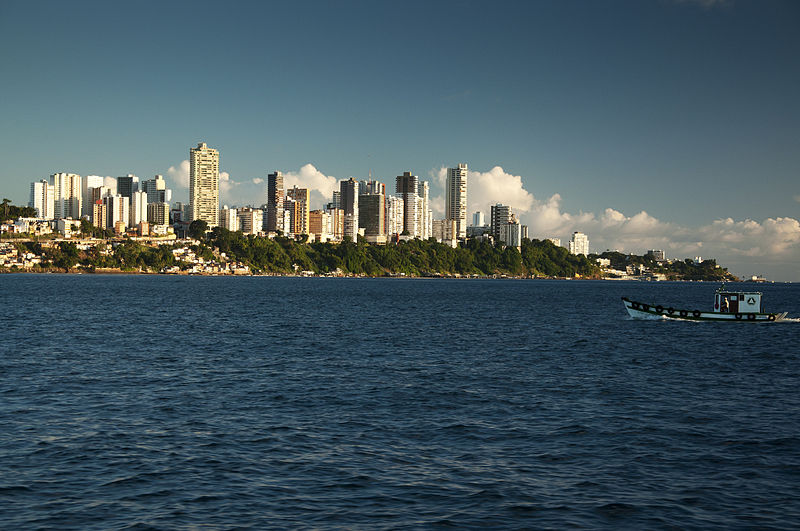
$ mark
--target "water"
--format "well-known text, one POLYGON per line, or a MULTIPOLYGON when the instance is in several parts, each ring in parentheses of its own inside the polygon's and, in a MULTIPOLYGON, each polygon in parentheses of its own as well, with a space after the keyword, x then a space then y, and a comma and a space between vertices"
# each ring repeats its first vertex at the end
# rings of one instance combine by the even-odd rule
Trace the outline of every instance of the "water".
MULTIPOLYGON (((4 316, 0 344, 0 521, 4 529, 466 528, 602 528, 793 529, 800 523, 800 374, 798 362, 800 323, 742 324, 629 320, 619 297, 691 308, 709 308, 716 285, 699 283, 251 278, 116 276, 1 275, 0 296, 4 316)), ((800 285, 764 285, 766 309, 800 317, 800 285)))

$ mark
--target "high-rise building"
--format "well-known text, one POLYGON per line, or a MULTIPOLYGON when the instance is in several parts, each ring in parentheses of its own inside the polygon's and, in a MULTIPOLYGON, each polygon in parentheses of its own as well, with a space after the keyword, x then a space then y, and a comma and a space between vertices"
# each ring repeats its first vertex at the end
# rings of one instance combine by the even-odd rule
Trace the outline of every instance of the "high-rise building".
POLYGON ((344 237, 344 217, 343 210, 339 208, 331 208, 329 203, 326 213, 329 215, 330 221, 331 233, 335 239, 340 240, 344 237))
POLYGON ((513 214, 510 206, 503 205, 499 203, 491 206, 490 223, 491 234, 496 241, 500 241, 500 227, 510 222, 513 214))
POLYGON ((589 241, 587 235, 584 234, 576 230, 573 234, 569 243, 569 250, 571 254, 589 256, 589 241))
POLYGON ((403 205, 404 209, 403 216, 403 229, 402 233, 414 237, 419 236, 419 228, 417 223, 419 218, 418 214, 420 201, 419 194, 419 178, 409 172, 404 172, 403 175, 397 176, 396 181, 396 192, 403 200, 403 205))
POLYGON ((445 219, 456 220, 457 239, 466 239, 467 217, 467 183, 468 171, 467 164, 461 163, 455 168, 447 168, 445 212, 445 219))
POLYGON ((475 227, 481 227, 485 225, 485 217, 484 213, 480 211, 476 211, 473 215, 472 220, 472 225, 475 227))
POLYGON ((352 241, 356 241, 359 224, 359 182, 355 180, 352 177, 347 180, 340 181, 340 187, 341 207, 344 212, 345 234, 351 237, 352 241))
POLYGON ((147 203, 147 221, 152 225, 165 225, 169 224, 170 212, 170 208, 169 203, 163 202, 159 202, 155 203, 147 203))
POLYGON ((240 229, 238 213, 237 209, 224 206, 220 211, 219 221, 221 227, 230 231, 234 232, 240 229))
POLYGON ((309 234, 310 193, 309 189, 299 188, 295 186, 291 189, 287 190, 287 198, 294 202, 292 215, 291 228, 291 233, 296 235, 303 234, 309 234))
POLYGON ((364 180, 360 181, 359 186, 359 194, 386 194, 385 188, 385 184, 376 180, 372 180, 371 178, 368 180, 364 180))
POLYGON ((330 209, 342 209, 341 196, 341 191, 332 191, 332 200, 328 207, 330 209))
POLYGON ((133 227, 138 226, 140 222, 148 221, 147 194, 143 191, 135 191, 131 193, 130 205, 129 222, 128 226, 133 227))
POLYGON ((81 215, 82 192, 81 175, 66 173, 58 173, 50 175, 50 183, 54 188, 54 219, 70 218, 79 219, 81 215))
POLYGON ((91 218, 93 212, 92 189, 102 187, 104 184, 104 177, 96 175, 90 175, 82 178, 82 211, 81 215, 91 218))
POLYGON ((93 202, 92 207, 92 215, 91 219, 94 226, 105 230, 108 226, 107 215, 107 204, 102 199, 98 199, 93 202))
POLYGON ((196 148, 190 148, 190 221, 205 220, 210 228, 218 226, 219 206, 219 151, 208 147, 205 142, 200 142, 196 148))
POLYGON ((255 209, 248 207, 238 208, 238 218, 240 230, 245 234, 251 234, 256 235, 262 231, 263 213, 260 209, 255 209))
POLYGON ((55 198, 54 197, 54 186, 49 184, 47 180, 40 181, 31 183, 31 188, 29 206, 36 209, 36 217, 42 219, 54 219, 55 198))
POLYGON ((146 180, 142 182, 142 189, 147 195, 147 199, 148 203, 158 203, 162 202, 169 203, 171 200, 172 191, 166 188, 166 182, 162 175, 156 175, 153 179, 146 180))
POLYGON ((373 193, 371 194, 360 194, 358 202, 359 206, 359 227, 364 229, 364 233, 365 237, 386 236, 385 213, 386 215, 385 196, 383 193, 373 193))
POLYGON ((426 240, 432 236, 432 212, 430 208, 429 195, 429 185, 428 181, 419 181, 419 195, 417 215, 417 220, 418 234, 414 235, 421 239, 426 240))
POLYGON ((561 239, 559 238, 547 238, 547 241, 550 241, 553 245, 557 247, 561 247, 561 239))
POLYGON ((124 227, 128 224, 130 216, 130 199, 119 194, 114 195, 108 195, 103 198, 103 202, 106 207, 106 218, 107 224, 105 228, 116 230, 118 231, 120 224, 124 227))
POLYGON ((386 196, 386 225, 387 235, 391 238, 403 233, 403 213, 404 215, 403 199, 395 196, 386 196))
POLYGON ((502 242, 507 246, 520 247, 522 238, 520 223, 512 216, 512 218, 509 222, 499 225, 499 234, 498 241, 502 242))
POLYGON ((325 242, 334 238, 333 216, 328 212, 321 210, 310 211, 310 235, 313 235, 316 241, 325 242))
POLYGON ((139 178, 131 173, 126 176, 117 177, 117 194, 127 198, 132 199, 133 192, 139 191, 139 178))
POLYGON ((268 174, 267 180, 266 225, 265 230, 271 232, 285 232, 283 224, 284 218, 284 181, 282 172, 276 171, 273 173, 268 174))

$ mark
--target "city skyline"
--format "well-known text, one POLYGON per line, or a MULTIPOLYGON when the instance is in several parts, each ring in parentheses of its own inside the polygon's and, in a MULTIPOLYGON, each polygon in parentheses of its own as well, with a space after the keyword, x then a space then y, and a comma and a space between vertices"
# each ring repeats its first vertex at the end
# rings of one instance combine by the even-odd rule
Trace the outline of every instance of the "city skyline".
POLYGON ((8 80, 0 106, 7 120, 0 136, 6 154, 0 174, 0 190, 17 204, 26 204, 31 184, 53 174, 166 176, 177 201, 189 201, 186 147, 202 141, 221 151, 220 203, 263 203, 266 174, 283 170, 287 187, 309 188, 313 209, 344 179, 373 177, 389 185, 406 170, 431 183, 430 202, 435 217, 444 218, 446 169, 463 162, 469 163, 468 215, 496 203, 510 204, 533 238, 567 237, 576 230, 590 235, 593 251, 662 248, 673 257, 713 256, 739 275, 761 274, 777 280, 800 280, 800 199, 796 123, 800 123, 795 56, 800 40, 795 29, 800 7, 790 2, 655 0, 601 5, 592 2, 479 4, 473 3, 398 6, 349 3, 333 6, 313 2, 300 7, 241 3, 237 9, 221 9, 213 20, 181 3, 136 7, 77 1, 68 5, 6 2, 0 8, 0 35, 8 80), (261 43, 257 20, 269 19, 289 38, 261 43), (216 68, 204 83, 197 83, 190 58, 202 55, 216 68), (469 27, 465 38, 451 40, 447 27, 469 27), (137 38, 117 39, 119 31, 128 31, 137 38), (60 38, 62 27, 70 27, 69 39, 60 38))

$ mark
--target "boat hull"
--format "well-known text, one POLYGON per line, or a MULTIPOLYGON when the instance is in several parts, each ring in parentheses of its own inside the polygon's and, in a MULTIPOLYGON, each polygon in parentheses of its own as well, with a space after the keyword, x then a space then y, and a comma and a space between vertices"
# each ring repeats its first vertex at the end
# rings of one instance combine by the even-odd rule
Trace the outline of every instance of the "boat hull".
POLYGON ((640 319, 672 319, 694 321, 709 321, 755 323, 776 322, 784 319, 787 312, 779 313, 756 313, 752 312, 742 313, 704 312, 698 310, 678 309, 634 301, 621 297, 630 317, 640 319))

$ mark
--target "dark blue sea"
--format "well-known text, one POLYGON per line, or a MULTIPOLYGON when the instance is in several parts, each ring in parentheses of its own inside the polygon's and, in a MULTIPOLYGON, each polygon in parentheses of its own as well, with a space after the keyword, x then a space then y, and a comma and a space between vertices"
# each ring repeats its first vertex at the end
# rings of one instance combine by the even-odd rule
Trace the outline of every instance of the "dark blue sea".
MULTIPOLYGON (((0 275, 0 529, 478 529, 798 529, 800 518, 800 323, 698 323, 630 320, 619 297, 690 308, 710 309, 716 284, 579 281, 353 279, 63 275, 0 275)), ((800 318, 800 284, 748 286, 763 291, 766 308, 800 318)))

